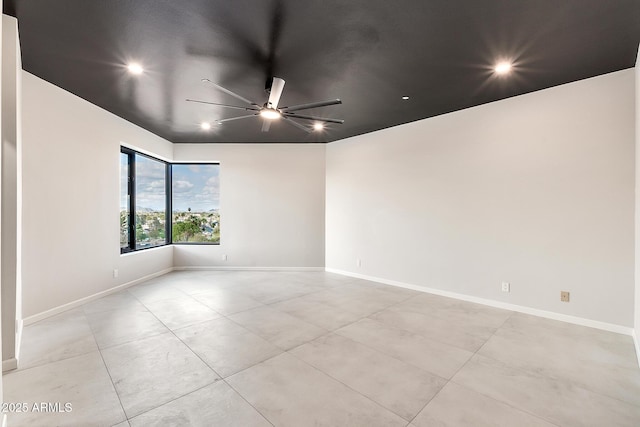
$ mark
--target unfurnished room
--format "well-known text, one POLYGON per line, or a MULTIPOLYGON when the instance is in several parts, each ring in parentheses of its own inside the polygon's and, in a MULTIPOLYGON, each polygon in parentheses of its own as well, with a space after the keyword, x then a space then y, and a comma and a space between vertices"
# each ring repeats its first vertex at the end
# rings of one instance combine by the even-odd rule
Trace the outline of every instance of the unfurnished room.
POLYGON ((1 0, 0 300, 2 426, 403 427, 640 426, 640 103, 640 0, 323 0, 1 0))

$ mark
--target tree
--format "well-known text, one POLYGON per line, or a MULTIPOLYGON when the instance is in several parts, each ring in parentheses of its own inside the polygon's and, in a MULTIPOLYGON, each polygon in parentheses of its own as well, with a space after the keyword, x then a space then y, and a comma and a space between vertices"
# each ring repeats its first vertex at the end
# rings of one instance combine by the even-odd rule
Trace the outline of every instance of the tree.
POLYGON ((128 212, 124 211, 121 211, 120 216, 120 240, 121 246, 126 245, 128 244, 129 240, 128 212))
POLYGON ((173 224, 172 231, 174 237, 174 241, 183 241, 188 242, 189 238, 197 234, 201 231, 199 225, 196 221, 190 220, 186 220, 188 221, 178 222, 173 224))
POLYGON ((139 241, 143 241, 148 238, 148 236, 144 231, 141 225, 137 223, 136 228, 136 240, 139 241))

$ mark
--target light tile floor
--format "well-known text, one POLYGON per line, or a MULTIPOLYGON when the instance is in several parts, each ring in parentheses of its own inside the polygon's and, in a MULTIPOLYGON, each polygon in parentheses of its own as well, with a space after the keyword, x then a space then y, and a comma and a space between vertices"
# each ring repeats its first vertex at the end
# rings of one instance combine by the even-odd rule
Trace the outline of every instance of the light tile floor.
POLYGON ((56 402, 72 404, 72 412, 33 412, 9 414, 9 426, 285 426, 401 426, 640 426, 640 374, 631 337, 322 272, 207 272, 174 272, 26 327, 19 369, 4 375, 4 402, 56 402))

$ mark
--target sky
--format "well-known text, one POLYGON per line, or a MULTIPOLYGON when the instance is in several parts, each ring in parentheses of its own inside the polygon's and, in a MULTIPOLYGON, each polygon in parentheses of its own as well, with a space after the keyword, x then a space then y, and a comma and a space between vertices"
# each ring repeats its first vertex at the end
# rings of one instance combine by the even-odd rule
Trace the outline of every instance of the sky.
POLYGON ((180 165, 174 164, 172 167, 173 181, 172 185, 173 201, 173 211, 186 211, 190 206, 193 211, 208 211, 214 209, 219 209, 220 188, 219 181, 219 165, 208 165, 200 164, 180 165))
MULTIPOLYGON (((209 211, 213 209, 219 209, 219 165, 201 164, 192 164, 186 165, 174 164, 172 168, 173 180, 172 190, 173 194, 173 211, 185 211, 189 208, 195 212, 209 211)), ((151 209, 161 211, 165 209, 165 164, 148 158, 144 156, 136 155, 136 204, 138 209, 151 209)), ((121 160, 120 205, 122 210, 127 208, 127 171, 126 156, 122 155, 121 160)))

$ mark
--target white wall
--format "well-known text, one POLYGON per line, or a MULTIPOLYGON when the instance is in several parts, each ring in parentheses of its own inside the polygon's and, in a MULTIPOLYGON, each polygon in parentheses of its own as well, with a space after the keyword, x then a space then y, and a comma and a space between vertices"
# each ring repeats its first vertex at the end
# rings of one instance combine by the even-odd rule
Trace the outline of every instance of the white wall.
POLYGON ((635 166, 636 164, 635 173, 635 316, 634 321, 636 352, 640 364, 640 166, 640 128, 640 46, 635 69, 635 166))
POLYGON ((326 264, 330 268, 625 326, 633 326, 634 200, 634 70, 626 70, 332 143, 327 148, 326 195, 326 264), (560 290, 571 291, 571 303, 560 303, 560 290), (511 282, 512 293, 501 293, 501 281, 511 282), (355 266, 359 257, 362 267, 355 266))
POLYGON ((178 162, 199 161, 219 161, 221 165, 220 173, 221 205, 221 244, 217 246, 174 245, 174 263, 176 267, 194 267, 211 266, 236 267, 324 267, 324 204, 325 182, 325 146, 320 144, 175 144, 174 149, 174 160, 178 162), (228 261, 222 260, 225 253, 228 261))
POLYGON ((20 219, 21 209, 21 113, 21 55, 17 19, 2 14, 3 28, 2 41, 3 45, 2 78, 3 93, 2 140, 1 148, 2 154, 2 227, 3 233, 1 246, 2 282, 2 339, 3 343, 2 350, 3 370, 17 367, 17 356, 18 342, 21 331, 21 278, 20 271, 21 223, 20 219))
MULTIPOLYGON (((2 68, 2 60, 3 52, 2 48, 3 40, 3 30, 2 19, 0 19, 0 71, 2 68)), ((0 374, 0 402, 4 402, 3 391, 3 384, 2 377, 0 374)), ((1 291, 0 294, 0 332, 2 329, 2 309, 1 311, 2 302, 1 291)), ((0 102, 0 123, 3 116, 2 102, 0 102)), ((3 414, 2 419, 2 424, 4 425, 6 418, 6 414, 3 414)), ((0 83, 0 100, 2 100, 2 88, 0 83)), ((0 156, 0 176, 2 171, 1 166, 1 153, 0 156)), ((3 0, 0 0, 0 8, 3 7, 3 0)), ((2 230, 0 225, 0 241, 2 236, 2 230)), ((2 352, 1 339, 0 341, 0 355, 2 352)), ((1 276, 1 265, 0 267, 0 278, 1 276)), ((1 212, 0 214, 0 222, 1 224, 1 212)), ((0 190, 0 198, 1 196, 1 188, 0 190)), ((0 282, 0 288, 1 286, 1 280, 0 282)))
POLYGON ((23 71, 23 302, 24 318, 172 267, 173 263, 172 247, 167 247, 121 256, 119 250, 119 152, 121 143, 170 159, 174 156, 172 144, 33 75, 23 71), (119 268, 119 278, 113 278, 113 271, 119 268))

